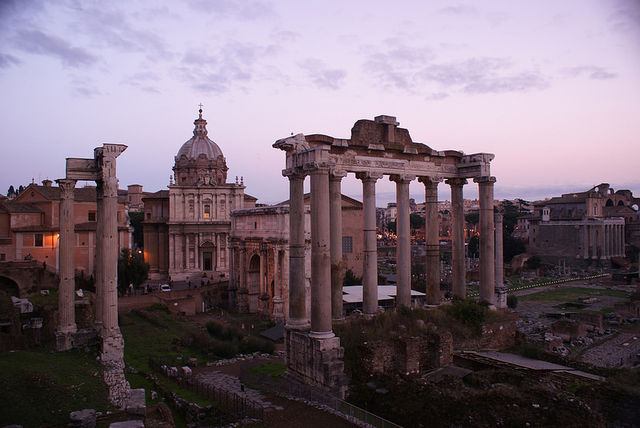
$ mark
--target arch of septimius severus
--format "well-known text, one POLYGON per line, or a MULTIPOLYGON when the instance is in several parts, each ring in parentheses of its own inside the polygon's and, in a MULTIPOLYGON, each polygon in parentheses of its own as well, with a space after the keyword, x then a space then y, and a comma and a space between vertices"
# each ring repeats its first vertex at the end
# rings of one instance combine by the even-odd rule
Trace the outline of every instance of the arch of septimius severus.
POLYGON ((94 149, 94 159, 66 158, 66 177, 57 181, 61 190, 61 200, 59 208, 60 235, 59 242, 60 251, 58 321, 56 332, 56 348, 60 351, 71 349, 81 334, 77 331, 74 302, 75 278, 74 247, 75 243, 74 224, 74 187, 78 180, 96 181, 97 214, 95 284, 96 288, 95 329, 101 340, 101 351, 100 358, 104 367, 103 374, 105 382, 109 388, 108 398, 115 405, 122 406, 129 395, 129 384, 125 379, 123 358, 124 342, 118 325, 117 294, 118 237, 117 218, 118 180, 116 176, 116 159, 127 147, 126 145, 106 143, 94 149))
POLYGON ((490 163, 495 155, 487 153, 466 155, 456 150, 436 151, 423 144, 413 142, 407 129, 399 128, 395 116, 378 116, 373 120, 359 120, 353 126, 349 140, 319 134, 305 135, 300 134, 276 141, 272 147, 286 151, 286 167, 282 174, 289 179, 290 200, 289 320, 286 331, 287 363, 288 373, 306 382, 343 395, 345 387, 340 339, 332 332, 332 323, 342 317, 342 275, 337 267, 342 258, 340 193, 342 178, 351 172, 362 182, 363 190, 365 252, 363 276, 363 311, 365 316, 372 316, 378 311, 375 183, 386 175, 396 183, 397 201, 397 305, 409 307, 411 302, 411 262, 409 213, 409 182, 417 179, 425 185, 427 305, 440 304, 440 264, 438 226, 438 184, 444 180, 451 188, 453 222, 452 241, 453 295, 465 298, 465 284, 463 188, 470 178, 478 185, 480 209, 480 300, 501 307, 505 306, 506 298, 502 282, 502 245, 495 254, 493 191, 495 180, 490 173, 490 163), (305 176, 310 176, 311 206, 311 320, 307 319, 304 279, 304 227, 303 188, 305 176), (500 284, 496 285, 496 267, 500 284))

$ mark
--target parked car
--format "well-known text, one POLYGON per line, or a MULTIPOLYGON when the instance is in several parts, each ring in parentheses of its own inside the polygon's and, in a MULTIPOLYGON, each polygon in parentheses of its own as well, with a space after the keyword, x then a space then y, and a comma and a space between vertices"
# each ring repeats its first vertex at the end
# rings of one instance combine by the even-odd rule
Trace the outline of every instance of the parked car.
POLYGON ((172 290, 169 284, 162 284, 160 287, 160 291, 165 292, 167 292, 172 290))

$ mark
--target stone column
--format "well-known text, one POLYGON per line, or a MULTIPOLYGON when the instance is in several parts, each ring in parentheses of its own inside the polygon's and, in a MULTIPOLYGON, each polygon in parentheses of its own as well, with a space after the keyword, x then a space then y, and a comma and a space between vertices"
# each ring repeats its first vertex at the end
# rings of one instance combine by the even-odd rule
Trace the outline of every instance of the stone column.
POLYGON ((325 167, 316 167, 310 171, 311 181, 310 185, 311 195, 311 321, 311 327, 310 336, 317 338, 330 338, 335 336, 332 330, 332 291, 331 287, 330 216, 329 177, 329 169, 325 167))
POLYGON ((426 305, 436 305, 440 303, 441 296, 440 289, 440 264, 439 241, 438 202, 437 188, 438 184, 441 180, 435 177, 421 177, 420 180, 425 186, 425 230, 426 252, 426 305))
POLYGON ((479 192, 480 216, 480 301, 494 305, 495 301, 494 288, 495 284, 494 239, 494 218, 493 195, 495 177, 486 176, 474 178, 474 182, 478 183, 479 192))
POLYGON ((287 328, 301 330, 309 327, 309 321, 307 318, 305 284, 305 248, 304 225, 304 181, 305 175, 297 172, 288 173, 290 187, 289 232, 289 318, 287 324, 287 328))
POLYGON ((396 307, 411 307, 411 251, 410 228, 409 186, 409 183, 416 177, 412 176, 406 176, 394 175, 389 178, 396 183, 397 213, 397 220, 396 224, 397 236, 396 259, 397 272, 396 299, 396 307))
POLYGON ((56 347, 59 352, 71 349, 73 345, 73 335, 77 330, 75 319, 75 300, 74 296, 75 286, 75 270, 74 249, 75 243, 74 220, 74 189, 76 181, 68 179, 56 180, 60 188, 61 200, 59 206, 59 274, 60 278, 58 294, 58 324, 56 332, 56 347))
POLYGON ((332 321, 337 322, 344 320, 343 313, 343 302, 342 289, 344 277, 344 268, 342 259, 343 255, 342 250, 342 206, 341 183, 342 178, 346 176, 346 172, 334 170, 330 172, 329 181, 330 229, 331 274, 331 283, 332 321))
POLYGON ((103 322, 103 307, 102 303, 104 300, 104 273, 102 237, 104 233, 104 228, 103 219, 104 215, 103 211, 104 207, 103 200, 103 194, 104 192, 102 180, 96 180, 96 239, 95 286, 96 292, 95 319, 94 326, 99 334, 101 333, 103 322))
POLYGON ((118 254, 117 231, 117 179, 114 175, 113 177, 106 177, 103 181, 103 215, 100 220, 102 224, 102 234, 100 241, 102 245, 101 252, 104 279, 103 280, 103 336, 111 331, 115 334, 119 334, 117 314, 117 272, 118 254))
POLYGON ((589 255, 589 244, 588 225, 585 223, 582 224, 583 230, 583 259, 588 259, 589 255))
POLYGON ((364 226, 364 239, 365 243, 364 256, 363 283, 363 312, 365 316, 371 317, 376 313, 378 308, 377 271, 377 251, 376 218, 375 185, 377 180, 384 176, 380 173, 356 173, 356 177, 362 181, 363 185, 363 204, 364 226))
POLYGON ((451 178, 445 182, 451 186, 452 229, 452 289, 454 297, 462 299, 466 299, 466 281, 465 258, 465 248, 464 227, 465 223, 464 214, 463 185, 467 184, 467 180, 463 178, 451 178))
POLYGON ((496 308, 507 308, 507 291, 504 285, 503 253, 503 214, 498 212, 494 213, 495 231, 495 288, 496 308))

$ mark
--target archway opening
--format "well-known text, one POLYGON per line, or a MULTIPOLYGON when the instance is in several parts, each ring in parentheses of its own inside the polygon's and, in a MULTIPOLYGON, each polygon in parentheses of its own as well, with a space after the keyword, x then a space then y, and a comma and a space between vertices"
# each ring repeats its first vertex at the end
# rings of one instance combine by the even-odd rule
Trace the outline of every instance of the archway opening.
POLYGON ((260 255, 254 254, 250 260, 249 264, 248 275, 248 282, 249 308, 249 312, 254 313, 258 310, 258 299, 260 288, 260 255))

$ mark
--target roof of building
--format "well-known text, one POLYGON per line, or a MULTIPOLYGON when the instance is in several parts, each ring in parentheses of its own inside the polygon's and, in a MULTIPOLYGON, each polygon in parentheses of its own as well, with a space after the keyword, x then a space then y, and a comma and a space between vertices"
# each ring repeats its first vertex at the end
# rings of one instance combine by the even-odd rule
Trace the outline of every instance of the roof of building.
POLYGON ((24 203, 11 201, 4 204, 4 208, 6 212, 13 213, 42 213, 43 211, 38 207, 30 203, 24 203))
POLYGON ((202 118, 202 108, 199 111, 199 118, 194 121, 195 127, 193 133, 193 137, 184 143, 176 155, 176 160, 184 156, 189 159, 198 159, 202 154, 208 159, 215 159, 223 155, 221 150, 215 142, 208 138, 208 132, 206 128, 207 121, 202 118))
POLYGON ((145 192, 145 194, 142 199, 143 201, 149 199, 168 199, 169 197, 169 191, 167 190, 161 190, 153 193, 149 193, 145 192))
MULTIPOLYGON (((363 285, 356 285, 354 286, 343 286, 343 301, 346 303, 356 303, 363 302, 363 285)), ((396 289, 396 285, 378 285, 377 289, 379 301, 384 300, 392 300, 396 298, 397 294, 396 289)), ((411 290, 411 296, 424 296, 426 294, 415 290, 411 290)))

